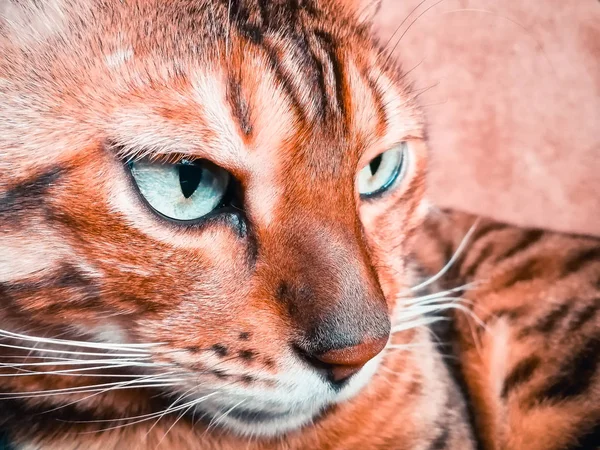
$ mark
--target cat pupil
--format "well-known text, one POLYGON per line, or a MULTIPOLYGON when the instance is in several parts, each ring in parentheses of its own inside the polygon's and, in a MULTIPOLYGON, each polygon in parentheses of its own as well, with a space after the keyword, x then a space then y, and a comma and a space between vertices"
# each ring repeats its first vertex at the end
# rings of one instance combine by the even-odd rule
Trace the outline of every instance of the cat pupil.
POLYGON ((373 175, 376 173, 381 164, 382 160, 382 156, 381 154, 379 155, 370 161, 369 166, 373 175))
POLYGON ((199 185, 202 179, 203 172, 202 167, 198 166, 194 164, 182 164, 178 166, 179 170, 179 177, 180 185, 183 196, 187 199, 195 192, 199 185))

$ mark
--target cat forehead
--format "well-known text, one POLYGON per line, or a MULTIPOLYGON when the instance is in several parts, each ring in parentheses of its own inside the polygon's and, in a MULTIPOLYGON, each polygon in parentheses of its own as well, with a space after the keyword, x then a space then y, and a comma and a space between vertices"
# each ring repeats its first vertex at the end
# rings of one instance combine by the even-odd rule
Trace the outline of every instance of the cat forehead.
POLYGON ((0 31, 11 39, 30 43, 73 32, 80 34, 97 31, 102 34, 118 28, 132 36, 143 36, 146 42, 166 40, 174 36, 172 30, 184 33, 177 36, 182 46, 188 44, 183 38, 190 36, 203 39, 223 38, 235 31, 256 40, 266 34, 297 30, 310 22, 328 28, 334 27, 345 17, 344 25, 338 29, 347 29, 358 22, 350 11, 339 11, 339 0, 277 0, 273 1, 251 0, 175 0, 167 2, 160 0, 49 0, 41 2, 37 0, 7 0, 0 3, 0 31), (330 13, 336 9, 336 18, 330 13))
MULTIPOLYGON (((37 98, 29 106, 19 99, 18 107, 29 112, 26 118, 30 123, 41 120, 40 128, 61 128, 60 124, 50 124, 35 111, 35 104, 52 103, 61 118, 67 118, 72 131, 77 127, 92 140, 98 139, 98 127, 123 149, 132 151, 187 152, 210 157, 215 153, 235 164, 248 150, 281 149, 301 135, 307 140, 327 137, 334 142, 344 134, 360 135, 367 145, 376 140, 400 140, 403 134, 421 130, 420 119, 396 73, 381 67, 377 51, 363 35, 324 19, 305 2, 303 8, 293 7, 293 2, 274 2, 263 11, 252 2, 222 2, 215 1, 137 2, 94 3, 56 0, 44 6, 25 9, 29 21, 34 14, 53 14, 60 39, 36 37, 36 51, 32 52, 15 79, 29 78, 37 91, 27 93, 37 98)), ((25 143, 45 155, 51 154, 40 136, 25 143)), ((47 142, 56 149, 76 147, 65 137, 47 142)), ((12 95, 20 96, 18 82, 13 84, 12 95)), ((2 14, 16 16, 16 11, 5 8, 2 14)), ((3 94, 11 95, 11 82, 3 94)), ((4 110, 10 115, 9 100, 4 110)))
MULTIPOLYGON (((287 161, 295 161, 296 166, 323 169, 328 173, 336 172, 345 159, 355 166, 363 153, 374 147, 383 151, 410 136, 415 137, 422 131, 419 118, 406 100, 406 95, 385 72, 376 67, 360 67, 360 61, 347 54, 334 63, 320 63, 323 70, 322 78, 311 77, 309 63, 291 58, 279 61, 276 67, 263 49, 254 52, 241 48, 237 52, 233 45, 229 52, 231 64, 211 64, 189 68, 167 78, 163 86, 143 86, 135 95, 125 94, 126 99, 113 109, 106 128, 111 141, 116 142, 124 154, 187 155, 209 159, 229 169, 248 169, 260 164, 263 168, 287 161)), ((135 62, 124 61, 124 67, 135 62)), ((136 60, 134 53, 126 57, 136 60)))

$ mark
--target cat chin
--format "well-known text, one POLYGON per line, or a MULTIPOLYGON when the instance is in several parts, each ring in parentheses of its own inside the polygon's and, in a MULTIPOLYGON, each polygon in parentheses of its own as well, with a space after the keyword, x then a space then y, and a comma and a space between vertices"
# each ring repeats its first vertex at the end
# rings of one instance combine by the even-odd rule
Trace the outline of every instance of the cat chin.
MULTIPOLYGON (((264 407, 253 407, 242 401, 234 402, 230 405, 209 405, 209 402, 199 405, 196 416, 204 416, 203 422, 210 428, 220 428, 246 438, 253 437, 270 438, 293 432, 303 427, 311 424, 326 416, 328 409, 337 404, 341 404, 357 396, 369 383, 377 371, 383 357, 381 354, 369 361, 341 390, 333 390, 324 380, 314 384, 311 389, 304 383, 303 388, 312 393, 321 392, 318 396, 313 395, 304 402, 297 402, 286 411, 283 400, 277 410, 264 407)), ((282 394, 283 399, 287 396, 282 394)))
POLYGON ((327 408, 324 408, 311 411, 297 411, 285 413, 272 413, 270 412, 238 409, 235 414, 225 411, 206 413, 205 421, 209 428, 221 428, 245 438, 257 438, 261 437, 266 438, 280 436, 299 429, 314 422, 327 408))

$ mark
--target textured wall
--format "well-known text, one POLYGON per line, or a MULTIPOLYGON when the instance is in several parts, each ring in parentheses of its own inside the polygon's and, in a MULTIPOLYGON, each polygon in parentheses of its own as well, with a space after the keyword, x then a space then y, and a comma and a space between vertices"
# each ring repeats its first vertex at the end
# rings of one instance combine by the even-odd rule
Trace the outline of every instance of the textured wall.
POLYGON ((396 55, 409 73, 420 100, 427 114, 434 159, 430 179, 430 192, 436 203, 518 224, 600 235, 600 0, 427 0, 400 26, 421 0, 384 0, 376 26, 384 43, 400 25, 389 46, 397 44, 396 55))

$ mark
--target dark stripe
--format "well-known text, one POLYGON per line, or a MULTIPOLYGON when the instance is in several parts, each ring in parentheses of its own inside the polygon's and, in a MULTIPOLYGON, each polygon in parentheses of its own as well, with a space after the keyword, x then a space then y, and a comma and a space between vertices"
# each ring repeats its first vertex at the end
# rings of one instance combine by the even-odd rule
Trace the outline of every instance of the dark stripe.
POLYGON ((265 52, 268 57, 270 68, 281 87, 292 105, 292 107, 296 114, 301 120, 305 121, 307 114, 294 87, 292 77, 296 74, 288 74, 283 69, 276 49, 272 47, 265 42, 264 42, 259 45, 265 52))
MULTIPOLYGON (((0 302, 12 305, 11 314, 21 309, 19 305, 21 301, 26 302, 33 296, 45 296, 46 302, 36 302, 35 307, 47 314, 60 315, 70 311, 80 312, 85 311, 107 311, 114 312, 115 304, 110 305, 102 301, 101 287, 90 278, 68 263, 64 263, 50 275, 36 279, 27 279, 22 281, 6 283, 0 283, 0 302)), ((159 312, 169 305, 159 299, 143 298, 127 293, 122 293, 121 295, 115 294, 113 297, 119 300, 121 305, 135 306, 138 312, 149 314, 159 312)), ((27 303, 28 308, 34 308, 34 305, 27 303)))
POLYGON ((576 272, 589 265, 596 264, 600 267, 600 247, 592 247, 594 248, 589 248, 568 259, 565 263, 561 272, 561 277, 565 277, 575 272, 576 272))
POLYGON ((484 261, 490 257, 495 246, 495 242, 488 242, 485 246, 480 252, 470 266, 463 271, 463 266, 460 267, 459 272, 465 279, 469 279, 473 277, 476 273, 480 266, 484 261))
POLYGON ((335 94, 338 111, 344 116, 347 117, 347 106, 345 100, 348 88, 345 83, 343 63, 342 64, 338 55, 339 49, 335 39, 328 33, 324 31, 314 31, 314 34, 319 40, 324 51, 328 58, 331 69, 334 77, 335 83, 333 87, 335 94))
POLYGON ((600 297, 591 300, 591 304, 588 305, 583 309, 575 313, 569 322, 568 327, 568 332, 573 332, 578 330, 584 325, 591 320, 595 318, 597 312, 600 307, 600 297))
POLYGON ((534 355, 520 361, 513 369, 505 379, 503 385, 501 392, 501 396, 504 400, 508 397, 509 393, 517 387, 529 381, 538 367, 540 366, 541 362, 540 358, 534 355))
POLYGON ((566 316, 570 310, 570 303, 574 300, 567 300, 567 302, 560 305, 555 309, 549 313, 546 317, 542 318, 535 326, 535 330, 543 333, 547 333, 553 330, 558 322, 566 316))
POLYGON ((228 88, 227 93, 229 102, 231 106, 233 115, 236 119, 242 132, 247 136, 251 134, 253 128, 250 122, 250 116, 248 104, 242 96, 241 87, 239 76, 236 78, 230 76, 228 83, 228 88))
POLYGON ((4 219, 9 217, 13 217, 21 212, 38 209, 44 205, 44 199, 48 190, 60 177, 63 173, 65 169, 56 167, 32 179, 19 184, 9 190, 0 196, 0 219, 4 219))
POLYGON ((321 16, 322 16, 322 11, 321 11, 317 8, 312 0, 299 0, 298 3, 299 7, 303 9, 310 17, 317 18, 321 16))
POLYGON ((29 293, 33 291, 40 291, 55 288, 80 289, 82 288, 89 293, 96 292, 92 279, 84 275, 74 267, 68 263, 64 263, 51 274, 37 279, 27 279, 20 281, 0 283, 3 288, 2 292, 8 295, 12 294, 16 295, 24 293, 29 293))
POLYGON ((496 222, 492 222, 486 226, 482 227, 475 230, 472 240, 473 242, 482 240, 490 234, 495 232, 504 230, 508 228, 508 225, 496 222))
POLYGON ((317 114, 318 118, 321 122, 325 118, 327 110, 327 92, 325 84, 325 74, 323 64, 316 55, 312 48, 310 46, 307 40, 305 40, 313 69, 313 82, 317 87, 319 103, 319 108, 317 114))
POLYGON ((510 288, 519 282, 530 281, 534 279, 539 278, 545 273, 545 264, 544 260, 534 259, 533 260, 529 260, 512 270, 511 275, 504 282, 502 288, 506 289, 510 288))
MULTIPOLYGON (((0 423, 4 429, 9 430, 13 436, 31 436, 33 431, 38 439, 54 436, 62 431, 60 426, 64 426, 64 431, 74 435, 82 431, 101 430, 117 425, 122 426, 128 422, 122 419, 123 415, 122 411, 112 407, 108 404, 103 404, 101 408, 93 404, 88 408, 81 403, 61 405, 58 409, 54 403, 47 403, 42 399, 38 399, 35 403, 27 400, 0 400, 0 423), (98 421, 104 423, 77 423, 80 422, 95 422, 98 421)), ((144 399, 148 406, 146 412, 157 411, 163 411, 173 401, 167 397, 156 395, 158 390, 147 388, 142 388, 145 393, 144 399)), ((6 394, 13 392, 10 388, 2 387, 2 392, 6 394)), ((191 423, 192 417, 185 415, 182 419, 191 423)), ((125 369, 120 373, 128 373, 125 369)), ((111 379, 103 379, 108 383, 111 379)))
POLYGON ((570 311, 570 306, 575 300, 570 299, 565 302, 552 309, 549 313, 540 319, 533 325, 524 328, 519 332, 518 339, 529 335, 534 332, 541 333, 548 333, 554 330, 556 326, 570 311))
MULTIPOLYGON (((72 405, 62 405, 58 409, 54 403, 45 403, 42 398, 34 404, 25 400, 5 400, 0 400, 0 421, 5 429, 10 429, 15 435, 23 432, 27 435, 28 430, 35 430, 38 437, 56 432, 60 422, 71 422, 69 428, 74 426, 73 422, 82 421, 109 420, 119 418, 119 413, 106 405, 100 410, 96 407, 88 409, 84 407, 79 402, 78 406, 72 405)), ((13 392, 10 388, 2 387, 3 394, 9 394, 13 392)), ((102 427, 108 427, 110 423, 105 423, 102 427)))
POLYGON ((540 230, 529 230, 524 233, 518 240, 518 242, 504 253, 497 256, 496 262, 499 262, 521 253, 530 248, 541 239, 545 235, 544 231, 540 230))
POLYGON ((585 429, 581 435, 577 439, 575 444, 566 447, 561 450, 596 450, 600 449, 600 421, 597 421, 594 426, 590 429, 585 429))
POLYGON ((7 283, 11 290, 17 291, 26 290, 36 290, 48 286, 62 288, 78 288, 92 285, 92 279, 84 275, 84 274, 71 264, 63 262, 52 274, 38 279, 26 280, 21 282, 7 283))
POLYGON ((432 443, 428 448, 428 450, 443 450, 447 448, 448 442, 450 436, 450 432, 446 425, 440 434, 432 443))
POLYGON ((263 26, 265 27, 269 27, 269 19, 268 8, 270 1, 266 0, 257 0, 257 4, 261 18, 263 26))
MULTIPOLYGON (((457 345, 459 334, 454 315, 449 311, 441 313, 442 317, 449 319, 440 321, 429 326, 434 336, 437 337, 440 344, 437 348, 443 363, 448 370, 448 374, 453 383, 448 384, 448 389, 455 389, 456 395, 462 397, 466 411, 463 420, 471 432, 471 436, 475 442, 475 446, 476 450, 484 450, 483 440, 481 435, 480 418, 475 408, 467 382, 465 378, 459 346, 457 345)), ((456 406, 453 410, 459 410, 456 406)))
POLYGON ((567 359, 561 366, 558 374, 551 378, 551 382, 540 392, 535 396, 541 400, 545 399, 553 401, 558 401, 568 399, 584 393, 588 390, 596 374, 600 356, 600 336, 596 336, 589 339, 583 347, 572 357, 567 359))
POLYGON ((509 320, 513 320, 521 318, 528 312, 526 307, 522 306, 511 308, 505 308, 494 311, 492 317, 496 318, 505 317, 509 319, 509 320))
MULTIPOLYGON (((261 17, 263 23, 259 24, 252 20, 249 10, 246 7, 241 0, 224 0, 223 6, 229 14, 225 30, 227 31, 227 26, 235 29, 241 35, 245 37, 255 44, 259 44, 263 42, 263 35, 268 29, 267 24, 264 23, 266 19, 261 17)), ((230 28, 228 32, 232 32, 230 28)))
MULTIPOLYGON (((543 236, 545 232, 538 230, 531 230, 526 232, 518 239, 516 243, 503 252, 498 253, 494 258, 494 262, 498 263, 526 250, 540 240, 543 236)), ((493 251, 498 245, 498 241, 493 239, 486 245, 477 258, 467 269, 461 271, 465 278, 469 278, 474 276, 481 263, 490 257, 493 251)), ((507 228, 504 224, 495 224, 486 228, 477 236, 472 240, 477 241, 493 232, 503 230, 507 228)))
POLYGON ((379 87, 372 78, 371 78, 366 70, 362 70, 362 77, 366 82, 372 92, 376 110, 377 114, 377 127, 379 136, 384 136, 387 132, 387 124, 388 120, 387 117, 385 104, 382 93, 379 87))
POLYGON ((438 249, 436 253, 443 255, 443 263, 446 264, 452 257, 454 253, 454 247, 452 242, 446 238, 446 235, 440 229, 440 224, 435 220, 427 220, 423 226, 425 232, 430 239, 430 241, 435 242, 438 249))

